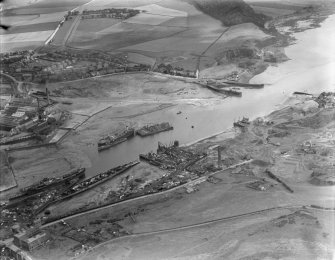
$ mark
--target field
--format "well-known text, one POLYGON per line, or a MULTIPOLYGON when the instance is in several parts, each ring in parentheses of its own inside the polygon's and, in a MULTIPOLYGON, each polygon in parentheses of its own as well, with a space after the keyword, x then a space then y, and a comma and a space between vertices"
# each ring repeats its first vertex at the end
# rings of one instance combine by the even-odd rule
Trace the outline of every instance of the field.
MULTIPOLYGON (((19 188, 22 188, 30 185, 40 180, 45 177, 56 177, 62 175, 66 172, 70 170, 72 167, 68 160, 72 157, 68 154, 66 159, 63 150, 63 154, 58 153, 56 148, 43 148, 39 149, 31 150, 28 154, 24 151, 13 151, 8 154, 8 159, 13 169, 14 174, 19 188), (32 158, 31 154, 35 154, 32 158)), ((17 193, 17 189, 12 191, 17 193)), ((7 194, 12 193, 10 190, 7 194)))
POLYGON ((125 1, 119 0, 96 0, 85 5, 85 8, 89 10, 94 10, 108 8, 133 8, 145 5, 148 5, 153 4, 157 2, 156 0, 139 0, 141 1, 135 0, 129 0, 125 1))
POLYGON ((6 11, 6 13, 18 15, 47 14, 52 14, 56 12, 65 12, 72 9, 89 2, 89 0, 75 0, 71 1, 63 0, 55 2, 56 1, 48 0, 38 0, 40 1, 33 2, 33 1, 25 5, 19 6, 16 7, 18 8, 13 8, 6 11))
POLYGON ((53 31, 51 30, 47 30, 49 31, 30 32, 26 33, 21 33, 11 34, 1 35, 1 42, 4 43, 26 42, 37 41, 43 41, 52 34, 53 31))
MULTIPOLYGON (((16 26, 11 28, 9 32, 11 33, 9 34, 29 33, 32 32, 32 33, 36 32, 36 31, 44 33, 42 32, 47 31, 52 31, 58 26, 58 22, 48 22, 46 23, 36 24, 21 26, 16 26)), ((32 37, 36 36, 33 34, 32 37)))
MULTIPOLYGON (((24 50, 28 50, 35 49, 40 46, 45 42, 42 41, 26 41, 22 42, 12 42, 2 43, 1 46, 1 52, 8 52, 24 50)), ((0 38, 1 40, 1 36, 0 38)))
POLYGON ((106 51, 115 51, 118 49, 136 44, 142 43, 147 41, 171 36, 178 33, 182 31, 182 29, 176 28, 170 28, 158 26, 121 23, 113 26, 97 33, 93 33, 89 34, 85 32, 81 31, 76 31, 71 39, 70 46, 74 47, 94 49, 100 49, 106 51))
POLYGON ((81 31, 89 33, 98 33, 98 32, 108 28, 120 22, 120 20, 109 18, 101 18, 97 19, 83 19, 81 20, 79 25, 77 28, 78 31, 81 31))
POLYGON ((155 62, 155 59, 152 58, 138 53, 134 53, 128 52, 127 57, 128 61, 135 63, 143 64, 147 64, 151 66, 153 66, 155 62))
POLYGON ((2 23, 10 25, 11 27, 9 31, 0 33, 2 47, 0 52, 7 52, 17 50, 35 49, 43 44, 52 33, 57 28, 58 24, 63 18, 66 12, 88 2, 90 0, 80 0, 70 1, 64 0, 55 2, 48 0, 41 0, 39 1, 14 1, 9 4, 6 10, 2 15, 1 20, 2 23))
POLYGON ((54 22, 59 22, 64 16, 65 12, 54 12, 56 13, 49 14, 29 15, 23 15, 7 16, 3 16, 2 18, 2 22, 8 24, 9 24, 15 28, 17 26, 26 26, 36 24, 40 24, 54 22))
POLYGON ((36 48, 37 46, 42 45, 47 38, 53 33, 53 30, 50 30, 46 31, 38 31, 24 33, 20 33, 10 34, 0 35, 0 40, 2 45, 1 52, 6 52, 16 50, 25 49, 36 48))

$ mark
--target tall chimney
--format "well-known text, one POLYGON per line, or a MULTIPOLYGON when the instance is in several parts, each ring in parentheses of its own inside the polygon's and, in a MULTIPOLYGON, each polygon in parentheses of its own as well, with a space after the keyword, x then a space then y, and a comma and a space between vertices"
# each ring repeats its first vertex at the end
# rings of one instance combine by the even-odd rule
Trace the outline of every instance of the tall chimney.
POLYGON ((48 88, 46 88, 46 93, 48 105, 50 105, 50 101, 49 96, 48 88))
POLYGON ((219 145, 217 149, 218 151, 218 167, 221 167, 221 148, 219 145))

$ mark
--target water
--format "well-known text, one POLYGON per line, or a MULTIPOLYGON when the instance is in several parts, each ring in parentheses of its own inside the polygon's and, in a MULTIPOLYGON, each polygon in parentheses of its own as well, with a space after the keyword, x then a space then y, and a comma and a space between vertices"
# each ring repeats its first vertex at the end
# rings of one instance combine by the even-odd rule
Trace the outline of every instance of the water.
POLYGON ((142 116, 148 122, 159 122, 168 121, 174 126, 175 130, 144 138, 136 137, 115 147, 97 154, 95 149, 89 150, 89 156, 92 161, 92 167, 86 171, 88 175, 93 175, 132 160, 137 160, 140 153, 145 153, 156 150, 159 141, 165 144, 171 143, 175 140, 179 140, 180 144, 186 144, 215 134, 232 127, 234 120, 246 116, 252 119, 269 114, 272 111, 295 91, 304 91, 312 93, 318 93, 322 91, 334 91, 335 87, 334 73, 335 69, 335 49, 332 45, 335 41, 335 15, 332 15, 323 23, 321 27, 296 34, 297 43, 284 49, 290 60, 275 67, 270 67, 264 72, 254 77, 250 83, 266 83, 265 89, 256 90, 243 90, 242 98, 228 98, 214 105, 206 106, 197 106, 187 105, 175 107, 166 110, 162 110, 142 116), (182 114, 176 115, 180 109, 182 114))

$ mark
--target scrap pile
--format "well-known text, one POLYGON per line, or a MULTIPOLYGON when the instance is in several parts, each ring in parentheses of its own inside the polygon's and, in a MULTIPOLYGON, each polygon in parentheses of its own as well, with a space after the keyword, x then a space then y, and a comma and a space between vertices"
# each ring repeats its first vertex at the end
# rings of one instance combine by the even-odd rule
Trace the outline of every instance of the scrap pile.
POLYGON ((157 153, 140 154, 140 159, 144 160, 151 164, 160 168, 160 169, 172 171, 176 171, 180 172, 187 169, 198 161, 206 156, 206 154, 200 154, 191 152, 174 145, 172 146, 165 146, 159 143, 157 153))
POLYGON ((333 92, 322 92, 315 100, 319 105, 320 108, 330 108, 335 107, 335 93, 333 92))
POLYGON ((194 180, 201 176, 204 172, 201 162, 199 161, 207 156, 207 154, 194 153, 186 150, 175 145, 171 146, 165 146, 160 143, 156 153, 141 154, 140 158, 157 167, 163 170, 167 170, 167 173, 162 177, 145 184, 139 179, 135 179, 128 176, 122 179, 120 186, 117 191, 111 191, 107 199, 108 203, 113 203, 145 195, 167 190, 186 183, 190 180, 194 180))

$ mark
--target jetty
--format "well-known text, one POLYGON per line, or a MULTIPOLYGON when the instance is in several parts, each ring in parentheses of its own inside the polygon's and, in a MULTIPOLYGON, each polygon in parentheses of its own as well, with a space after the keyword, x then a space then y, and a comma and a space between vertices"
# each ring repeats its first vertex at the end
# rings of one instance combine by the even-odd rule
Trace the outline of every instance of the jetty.
POLYGON ((230 85, 238 86, 239 87, 252 88, 261 89, 259 88, 264 88, 264 84, 255 84, 245 83, 230 81, 224 81, 223 83, 230 85))

